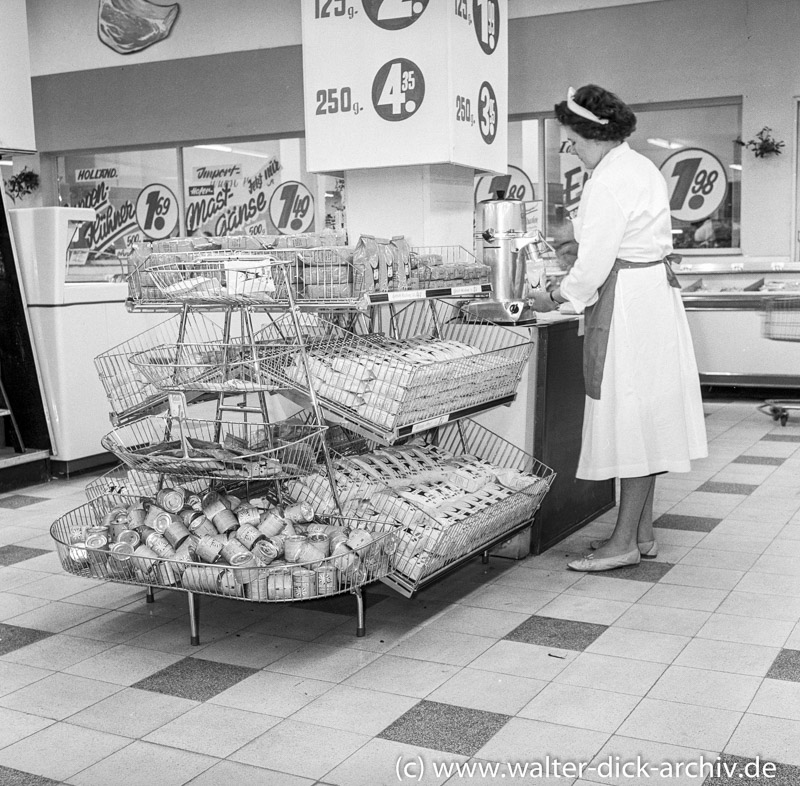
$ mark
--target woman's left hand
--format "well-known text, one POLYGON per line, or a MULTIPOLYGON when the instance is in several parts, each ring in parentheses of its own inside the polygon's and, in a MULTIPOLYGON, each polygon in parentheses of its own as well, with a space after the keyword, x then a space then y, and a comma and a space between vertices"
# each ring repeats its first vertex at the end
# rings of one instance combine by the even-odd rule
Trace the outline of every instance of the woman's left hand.
POLYGON ((558 305, 552 300, 548 291, 541 289, 543 290, 534 290, 530 299, 534 311, 542 313, 551 311, 557 309, 558 305))

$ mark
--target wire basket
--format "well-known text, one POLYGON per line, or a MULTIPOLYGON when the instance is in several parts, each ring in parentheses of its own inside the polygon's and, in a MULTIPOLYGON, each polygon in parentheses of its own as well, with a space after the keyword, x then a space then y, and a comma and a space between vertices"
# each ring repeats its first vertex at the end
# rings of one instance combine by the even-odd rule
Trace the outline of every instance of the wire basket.
POLYGON ((378 333, 358 335, 320 319, 319 339, 312 336, 304 343, 309 374, 303 365, 300 346, 295 346, 286 354, 287 366, 269 369, 288 386, 308 394, 312 384, 321 404, 329 413, 388 441, 431 426, 448 419, 453 413, 468 412, 513 398, 525 364, 533 347, 530 338, 483 320, 467 320, 458 307, 446 301, 417 301, 393 314, 387 336, 378 333))
MULTIPOLYGON (((238 336, 225 341, 198 343, 183 342, 163 344, 131 355, 128 360, 153 387, 164 392, 179 391, 212 392, 238 394, 250 392, 274 390, 282 386, 281 375, 276 376, 273 369, 286 366, 289 362, 287 344, 295 343, 296 331, 289 314, 267 314, 269 324, 248 337, 238 336)), ((322 336, 320 325, 313 314, 303 313, 298 316, 302 339, 322 336)))
POLYGON ((800 297, 792 296, 783 296, 779 297, 770 297, 765 300, 765 312, 763 334, 768 339, 783 341, 800 341, 800 297))
POLYGON ((284 422, 266 423, 189 419, 156 415, 147 417, 108 433, 101 440, 102 447, 115 455, 129 468, 145 472, 183 477, 225 480, 240 480, 244 478, 277 479, 304 474, 313 469, 322 451, 325 427, 284 422))
MULTIPOLYGON (((99 355, 94 360, 96 370, 107 397, 115 421, 120 422, 134 418, 166 406, 167 398, 162 389, 155 386, 128 362, 131 355, 152 350, 156 347, 178 339, 181 328, 181 317, 176 315, 99 355)), ((183 325, 183 336, 186 341, 195 344, 220 341, 222 332, 221 327, 203 314, 189 313, 183 325)))
POLYGON ((341 532, 346 546, 329 553, 316 547, 314 559, 300 560, 307 552, 296 552, 297 561, 267 561, 255 544, 252 551, 234 536, 220 541, 223 545, 235 541, 236 548, 222 551, 214 564, 200 560, 199 540, 190 535, 175 549, 158 546, 159 552, 144 544, 122 548, 119 541, 113 541, 91 529, 102 526, 102 519, 93 505, 85 504, 57 519, 50 528, 62 568, 73 575, 128 584, 171 589, 256 602, 288 602, 323 598, 351 591, 386 576, 391 568, 391 554, 397 544, 391 531, 384 531, 373 523, 353 518, 341 519, 340 526, 318 525, 320 532, 341 532), (353 531, 359 532, 355 541, 353 531))
POLYGON ((211 306, 255 306, 286 301, 290 274, 271 252, 265 250, 215 249, 211 250, 172 252, 155 252, 137 259, 129 275, 129 297, 134 306, 180 307, 185 304, 211 306))
POLYGON ((429 246, 425 247, 414 247, 411 253, 412 267, 416 268, 420 289, 430 288, 453 287, 477 284, 490 283, 491 269, 488 265, 480 263, 474 255, 461 246, 429 246))
MULTIPOLYGON (((553 470, 504 439, 473 421, 463 420, 420 435, 407 445, 385 448, 373 448, 368 454, 343 456, 335 462, 336 486, 346 514, 356 510, 359 517, 389 518, 395 525, 399 543, 393 558, 392 582, 411 592, 457 562, 483 550, 530 523, 556 476, 553 470)), ((286 483, 286 490, 290 498, 307 501, 320 515, 335 511, 327 478, 321 469, 318 474, 286 483)), ((354 445, 358 445, 361 438, 353 434, 354 445)))
POLYGON ((205 479, 192 480, 184 477, 177 477, 131 469, 123 464, 113 468, 85 485, 86 498, 100 515, 107 513, 110 508, 125 504, 129 504, 134 500, 153 497, 163 488, 180 486, 193 493, 201 493, 209 489, 209 481, 205 479))

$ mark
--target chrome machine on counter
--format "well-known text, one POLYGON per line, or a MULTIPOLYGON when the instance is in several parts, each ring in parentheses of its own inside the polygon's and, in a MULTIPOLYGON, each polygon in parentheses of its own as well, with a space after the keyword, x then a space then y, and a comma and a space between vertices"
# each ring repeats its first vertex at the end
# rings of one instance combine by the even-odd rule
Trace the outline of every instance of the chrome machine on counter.
POLYGON ((467 306, 468 312, 477 317, 497 322, 519 322, 532 319, 535 315, 527 300, 529 288, 535 289, 545 285, 545 257, 554 253, 539 231, 527 232, 526 203, 515 199, 496 198, 481 201, 477 206, 475 238, 478 255, 482 262, 491 268, 492 295, 490 299, 471 303, 467 306))

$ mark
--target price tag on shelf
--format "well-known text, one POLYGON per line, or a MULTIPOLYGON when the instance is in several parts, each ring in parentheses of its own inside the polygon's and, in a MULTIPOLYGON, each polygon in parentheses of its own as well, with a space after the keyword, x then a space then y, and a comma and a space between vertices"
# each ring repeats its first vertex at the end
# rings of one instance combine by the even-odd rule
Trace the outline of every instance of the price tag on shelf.
POLYGON ((662 163, 660 170, 666 179, 669 190, 671 215, 676 219, 689 222, 700 221, 714 214, 722 203, 726 193, 728 180, 725 168, 718 158, 708 151, 697 148, 685 148, 670 156, 662 163))
POLYGON ((507 161, 508 69, 507 0, 305 0, 301 0, 307 170, 317 172, 448 162, 492 172, 506 172, 507 161))

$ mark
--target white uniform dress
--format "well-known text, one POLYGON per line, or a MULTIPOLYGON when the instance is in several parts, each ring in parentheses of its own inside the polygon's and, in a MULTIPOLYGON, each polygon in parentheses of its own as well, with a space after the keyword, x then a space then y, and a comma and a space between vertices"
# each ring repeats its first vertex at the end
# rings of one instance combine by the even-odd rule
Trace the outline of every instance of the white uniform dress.
MULTIPOLYGON (((698 372, 689 328, 679 290, 669 285, 663 265, 619 270, 608 345, 599 400, 586 397, 581 452, 576 477, 589 480, 643 476, 666 471, 681 472, 690 471, 690 460, 707 456, 707 444, 698 372)), ((608 276, 617 258, 640 264, 661 259, 672 251, 670 214, 666 181, 652 162, 623 143, 606 153, 585 185, 574 225, 579 251, 575 265, 564 278, 559 289, 579 314, 597 301, 598 290, 608 276)))

